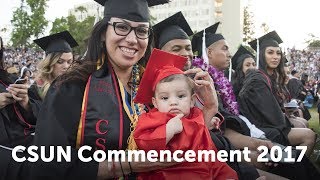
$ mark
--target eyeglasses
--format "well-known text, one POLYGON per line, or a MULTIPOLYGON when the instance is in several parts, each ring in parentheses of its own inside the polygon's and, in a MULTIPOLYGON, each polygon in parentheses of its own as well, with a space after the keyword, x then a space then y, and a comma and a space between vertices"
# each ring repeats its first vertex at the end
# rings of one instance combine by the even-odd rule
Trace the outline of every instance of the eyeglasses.
POLYGON ((137 27, 133 27, 126 23, 122 22, 112 22, 114 23, 108 22, 108 24, 114 27, 114 30, 117 35, 122 36, 126 36, 133 30, 134 30, 136 37, 140 39, 146 39, 150 36, 152 29, 148 27, 143 27, 139 26, 137 27))

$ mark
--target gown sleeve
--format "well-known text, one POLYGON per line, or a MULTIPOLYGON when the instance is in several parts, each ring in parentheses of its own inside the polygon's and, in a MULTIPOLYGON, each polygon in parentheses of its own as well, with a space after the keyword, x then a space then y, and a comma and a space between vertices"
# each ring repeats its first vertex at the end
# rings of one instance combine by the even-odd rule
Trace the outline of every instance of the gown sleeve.
POLYGON ((135 143, 136 142, 139 149, 144 150, 147 152, 151 150, 155 150, 157 151, 166 149, 166 124, 169 118, 163 117, 158 116, 163 114, 157 113, 155 114, 152 109, 151 112, 140 115, 137 126, 134 132, 135 143))
POLYGON ((69 82, 57 87, 51 85, 38 116, 37 128, 35 133, 34 144, 39 147, 41 146, 45 146, 47 152, 48 146, 71 146, 71 162, 67 162, 64 160, 58 163, 56 157, 54 158, 53 162, 49 163, 43 162, 40 158, 36 163, 32 163, 31 168, 31 179, 85 179, 96 179, 98 168, 98 163, 95 161, 85 163, 79 160, 77 154, 77 149, 75 148, 76 136, 77 131, 80 118, 81 108, 85 84, 82 82, 69 82))

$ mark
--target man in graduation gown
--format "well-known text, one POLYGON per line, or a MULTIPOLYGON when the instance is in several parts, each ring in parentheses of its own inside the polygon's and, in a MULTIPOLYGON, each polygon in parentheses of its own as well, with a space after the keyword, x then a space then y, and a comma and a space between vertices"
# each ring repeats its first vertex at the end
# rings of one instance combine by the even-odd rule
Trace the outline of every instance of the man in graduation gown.
POLYGON ((291 73, 292 77, 289 81, 287 85, 287 87, 290 93, 291 97, 291 98, 295 99, 299 99, 300 101, 304 101, 304 100, 306 96, 306 91, 300 79, 299 78, 299 73, 295 70, 294 69, 291 73))

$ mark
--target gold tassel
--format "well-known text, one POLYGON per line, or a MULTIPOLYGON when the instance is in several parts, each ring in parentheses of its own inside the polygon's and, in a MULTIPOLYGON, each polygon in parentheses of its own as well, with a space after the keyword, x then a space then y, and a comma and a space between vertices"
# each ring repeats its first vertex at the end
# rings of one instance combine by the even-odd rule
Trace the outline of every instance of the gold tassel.
POLYGON ((130 135, 128 139, 128 145, 127 149, 130 150, 138 150, 137 144, 135 142, 133 134, 134 134, 134 131, 136 127, 138 119, 138 115, 135 114, 133 118, 135 120, 131 123, 130 124, 130 128, 131 130, 130 135))

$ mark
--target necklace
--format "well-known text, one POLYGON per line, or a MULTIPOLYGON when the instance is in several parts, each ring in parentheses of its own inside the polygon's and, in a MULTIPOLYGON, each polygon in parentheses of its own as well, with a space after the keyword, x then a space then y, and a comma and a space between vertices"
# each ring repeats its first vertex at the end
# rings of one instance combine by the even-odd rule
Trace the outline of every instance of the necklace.
POLYGON ((141 106, 133 101, 137 93, 138 89, 138 85, 140 81, 140 68, 138 64, 136 64, 133 66, 132 75, 132 79, 131 94, 131 98, 132 118, 130 118, 131 122, 130 123, 130 135, 127 142, 128 144, 128 148, 126 149, 132 150, 137 149, 137 146, 135 142, 134 143, 133 132, 137 124, 138 118, 141 113, 141 106))
POLYGON ((239 114, 238 103, 236 102, 236 98, 233 91, 231 83, 229 81, 224 75, 223 71, 218 70, 214 67, 205 63, 203 59, 199 58, 195 58, 192 62, 192 66, 194 66, 203 69, 203 70, 207 69, 209 70, 207 70, 214 82, 221 97, 223 105, 228 111, 234 115, 238 116, 239 114))

